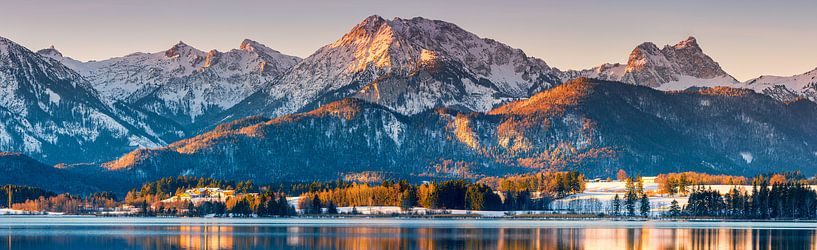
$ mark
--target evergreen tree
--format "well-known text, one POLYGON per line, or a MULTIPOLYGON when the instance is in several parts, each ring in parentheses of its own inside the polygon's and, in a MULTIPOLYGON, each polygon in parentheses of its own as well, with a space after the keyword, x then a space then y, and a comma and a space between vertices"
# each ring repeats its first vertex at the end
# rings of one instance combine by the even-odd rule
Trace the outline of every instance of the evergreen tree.
POLYGON ((283 195, 279 195, 278 198, 278 202, 275 203, 275 215, 285 216, 296 215, 295 211, 295 207, 289 205, 289 202, 287 202, 287 197, 283 195))
POLYGON ((187 207, 187 216, 193 216, 197 214, 195 205, 191 202, 188 202, 187 207))
POLYGON ((719 216, 724 214, 724 209, 726 206, 722 197, 718 191, 709 189, 704 189, 703 187, 695 188, 690 195, 688 200, 688 204, 685 209, 685 212, 690 215, 697 216, 719 216))
POLYGON ((616 194, 612 202, 612 210, 614 215, 617 216, 621 215, 621 200, 618 194, 616 194))
POLYGON ((318 196, 316 195, 314 195, 312 200, 310 206, 311 204, 310 210, 310 214, 321 214, 322 212, 322 205, 320 200, 318 196))
POLYGON ((640 212, 642 216, 648 216, 650 212, 650 206, 649 199, 646 194, 642 194, 640 200, 640 212))
POLYGON ((759 210, 760 212, 759 205, 760 201, 757 187, 757 183, 753 181, 753 185, 751 198, 749 204, 750 209, 749 214, 748 212, 750 218, 755 218, 759 217, 759 210))
POLYGON ((241 200, 237 202, 230 212, 234 215, 232 216, 249 217, 252 213, 251 206, 248 200, 246 199, 241 199, 241 200))
POLYGON ((331 201, 330 200, 327 204, 326 209, 327 207, 327 214, 338 214, 337 206, 331 201))
POLYGON ((669 210, 669 215, 673 217, 676 217, 680 215, 681 211, 681 209, 677 200, 673 200, 671 203, 669 210))
POLYGON ((627 216, 634 216, 636 209, 636 201, 638 198, 635 188, 634 183, 632 178, 627 178, 625 186, 625 196, 624 203, 627 216))
POLYGON ((759 214, 760 218, 765 219, 769 218, 770 198, 769 196, 768 181, 764 180, 761 180, 759 184, 759 190, 758 195, 759 193, 758 201, 759 205, 758 206, 760 211, 759 214))

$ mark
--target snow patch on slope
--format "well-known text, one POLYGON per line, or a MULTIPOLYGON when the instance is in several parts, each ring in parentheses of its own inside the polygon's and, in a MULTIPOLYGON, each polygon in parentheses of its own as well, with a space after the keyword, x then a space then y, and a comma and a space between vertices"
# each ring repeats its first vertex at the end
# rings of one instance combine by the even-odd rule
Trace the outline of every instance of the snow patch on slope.
POLYGON ((742 151, 741 153, 740 151, 740 155, 744 160, 747 164, 751 164, 753 161, 754 157, 750 152, 742 151))

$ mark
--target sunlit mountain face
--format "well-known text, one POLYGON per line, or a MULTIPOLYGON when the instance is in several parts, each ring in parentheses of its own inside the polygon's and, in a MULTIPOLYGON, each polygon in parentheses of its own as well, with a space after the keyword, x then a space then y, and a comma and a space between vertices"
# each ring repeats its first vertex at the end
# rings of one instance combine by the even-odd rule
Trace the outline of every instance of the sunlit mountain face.
POLYGON ((323 47, 296 65, 279 80, 235 107, 233 111, 245 115, 263 114, 271 117, 312 110, 322 105, 348 97, 358 98, 386 107, 404 115, 412 115, 442 107, 453 108, 470 111, 487 111, 510 100, 527 97, 532 94, 560 83, 558 70, 549 67, 543 60, 527 56, 524 52, 493 40, 479 37, 451 23, 417 17, 410 19, 395 18, 390 21, 376 15, 365 19, 336 41, 323 47))
POLYGON ((352 26, 347 33, 303 59, 287 55, 246 38, 235 50, 206 52, 182 42, 156 53, 135 53, 105 60, 84 62, 70 58, 52 47, 35 53, 7 39, 0 39, 0 134, 0 151, 21 152, 46 166, 60 164, 59 171, 42 171, 50 176, 66 175, 95 183, 135 183, 167 176, 192 175, 263 181, 356 178, 371 175, 418 179, 441 178, 467 178, 543 171, 578 170, 590 175, 611 176, 619 168, 645 174, 690 170, 713 173, 752 175, 765 172, 799 170, 810 175, 817 160, 813 72, 789 77, 764 76, 742 83, 726 72, 693 36, 664 47, 648 42, 635 46, 625 64, 607 63, 589 70, 560 70, 503 43, 476 35, 448 22, 419 17, 387 19, 373 15, 352 26))

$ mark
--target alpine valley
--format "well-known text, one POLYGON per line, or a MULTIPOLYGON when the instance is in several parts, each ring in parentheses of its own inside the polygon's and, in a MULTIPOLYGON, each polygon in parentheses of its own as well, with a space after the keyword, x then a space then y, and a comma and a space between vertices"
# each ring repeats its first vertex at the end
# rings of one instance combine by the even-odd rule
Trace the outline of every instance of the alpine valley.
POLYGON ((366 176, 415 179, 468 178, 543 171, 578 170, 593 176, 613 176, 618 169, 649 175, 673 171, 693 171, 741 175, 798 170, 808 174, 817 174, 817 69, 797 76, 763 76, 740 83, 707 55, 693 36, 663 48, 649 42, 636 46, 625 63, 608 63, 586 70, 560 70, 505 44, 475 35, 451 23, 417 17, 409 19, 370 16, 347 33, 304 59, 290 56, 247 38, 231 51, 203 51, 181 42, 157 53, 137 53, 105 60, 83 62, 65 56, 53 47, 34 52, 8 39, 0 38, 0 150, 17 153, 0 153, 0 174, 5 182, 49 187, 58 191, 116 190, 163 177, 180 175, 253 180, 258 182, 330 180, 366 176))

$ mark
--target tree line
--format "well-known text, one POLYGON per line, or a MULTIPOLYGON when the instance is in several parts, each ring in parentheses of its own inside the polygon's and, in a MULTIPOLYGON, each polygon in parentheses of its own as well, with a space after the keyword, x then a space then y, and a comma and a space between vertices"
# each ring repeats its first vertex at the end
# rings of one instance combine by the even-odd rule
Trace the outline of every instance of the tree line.
POLYGON ((572 172, 545 172, 533 174, 514 175, 503 177, 488 177, 484 178, 479 181, 500 192, 510 192, 514 193, 525 192, 538 192, 556 198, 561 198, 567 195, 584 192, 585 186, 585 178, 583 174, 574 171, 572 172))
POLYGON ((650 213, 650 206, 649 199, 645 191, 643 183, 643 180, 640 175, 635 178, 623 176, 619 178, 625 178, 625 191, 623 198, 616 194, 611 203, 611 210, 614 216, 637 216, 635 215, 648 216, 650 213))
POLYGON ((100 193, 92 193, 84 198, 79 196, 65 193, 51 196, 42 196, 32 199, 28 199, 23 202, 13 204, 12 209, 28 211, 43 211, 56 212, 70 214, 92 214, 100 212, 104 210, 110 210, 119 205, 114 194, 107 192, 100 193))
POLYGON ((671 216, 699 216, 756 219, 817 219, 817 193, 804 181, 789 181, 772 183, 772 178, 765 178, 761 176, 754 179, 751 192, 734 188, 728 193, 722 195, 718 191, 705 188, 701 186, 694 188, 689 197, 687 206, 680 208, 675 201, 667 214, 671 216))
POLYGON ((743 185, 748 183, 748 179, 742 176, 720 175, 715 175, 693 172, 683 172, 681 173, 677 173, 659 174, 655 179, 655 183, 657 183, 659 188, 659 193, 674 195, 679 194, 685 195, 689 193, 690 188, 700 185, 743 185))
POLYGON ((207 201, 197 204, 187 201, 182 201, 167 203, 158 203, 152 206, 143 201, 136 204, 140 209, 139 216, 191 216, 202 217, 207 216, 222 217, 230 215, 234 217, 250 217, 255 216, 262 217, 285 216, 291 216, 298 215, 295 207, 289 204, 284 193, 277 192, 265 191, 258 194, 241 194, 229 199, 225 202, 207 201))
POLYGON ((337 207, 380 206, 397 206, 407 211, 415 207, 421 207, 435 209, 499 210, 504 209, 502 199, 493 189, 482 183, 476 183, 466 180, 451 180, 430 182, 417 185, 410 184, 406 179, 398 181, 385 181, 378 185, 372 185, 365 183, 354 183, 347 185, 306 192, 300 195, 299 204, 306 214, 337 213, 337 207))
POLYGON ((409 210, 414 207, 421 207, 431 209, 446 209, 487 210, 491 211, 541 209, 546 207, 546 203, 555 197, 559 197, 582 192, 585 186, 584 176, 577 172, 550 172, 535 174, 485 178, 475 182, 468 180, 449 180, 429 182, 417 185, 410 184, 407 180, 393 181, 385 181, 378 185, 360 183, 312 185, 316 188, 300 194, 299 205, 307 213, 333 212, 338 207, 379 206, 398 206, 405 210, 409 210))
POLYGON ((9 204, 20 203, 24 202, 27 200, 34 200, 40 197, 44 197, 46 198, 56 196, 57 194, 40 188, 27 186, 17 185, 3 185, 0 189, 3 193, 0 197, 0 207, 10 208, 9 204), (9 197, 11 197, 11 202, 9 202, 9 197))

